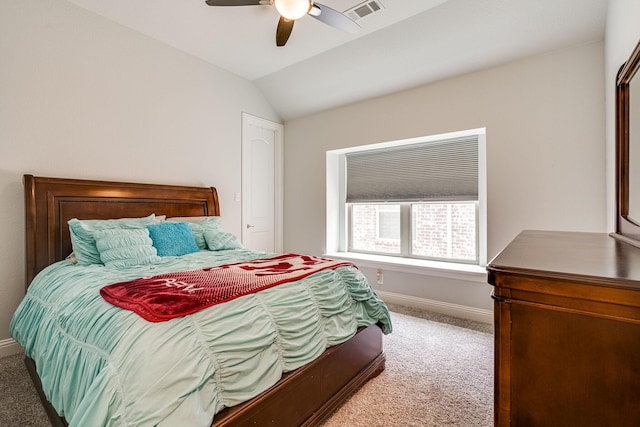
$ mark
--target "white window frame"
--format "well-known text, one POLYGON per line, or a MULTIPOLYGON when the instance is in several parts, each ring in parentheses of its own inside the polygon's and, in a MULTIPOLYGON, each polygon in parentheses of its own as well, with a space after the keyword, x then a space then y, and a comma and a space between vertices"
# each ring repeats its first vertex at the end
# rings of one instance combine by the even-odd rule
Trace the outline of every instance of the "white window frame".
POLYGON ((405 264, 412 267, 441 268, 454 270, 479 271, 487 264, 487 210, 486 165, 486 128, 478 128, 469 130, 414 138, 328 151, 326 155, 326 254, 344 258, 378 260, 387 261, 397 264, 405 264), (478 216, 477 222, 478 246, 478 263, 473 265, 451 261, 443 262, 395 257, 354 253, 348 252, 348 210, 346 201, 346 188, 345 155, 352 152, 420 143, 424 143, 476 135, 478 139, 478 216))

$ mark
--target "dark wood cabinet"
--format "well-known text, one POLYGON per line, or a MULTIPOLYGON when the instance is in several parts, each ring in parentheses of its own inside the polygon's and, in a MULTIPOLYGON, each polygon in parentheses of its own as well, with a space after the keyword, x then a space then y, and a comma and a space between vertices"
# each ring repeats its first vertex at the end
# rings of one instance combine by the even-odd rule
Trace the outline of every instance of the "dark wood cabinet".
POLYGON ((604 233, 523 231, 487 267, 495 301, 495 426, 640 426, 640 249, 616 240, 604 233))

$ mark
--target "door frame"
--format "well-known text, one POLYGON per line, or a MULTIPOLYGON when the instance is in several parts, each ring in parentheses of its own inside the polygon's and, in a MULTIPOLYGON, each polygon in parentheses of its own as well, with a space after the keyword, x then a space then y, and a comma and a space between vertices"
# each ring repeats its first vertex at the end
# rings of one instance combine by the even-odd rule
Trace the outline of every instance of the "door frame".
POLYGON ((248 170, 247 162, 249 157, 246 154, 248 150, 249 134, 247 128, 250 124, 274 131, 275 136, 274 167, 274 247, 276 252, 283 252, 283 190, 284 182, 283 177, 284 155, 284 142, 283 138, 284 128, 282 124, 274 122, 243 112, 242 115, 242 170, 241 175, 242 234, 242 240, 244 243, 247 239, 247 200, 250 198, 247 174, 248 170))

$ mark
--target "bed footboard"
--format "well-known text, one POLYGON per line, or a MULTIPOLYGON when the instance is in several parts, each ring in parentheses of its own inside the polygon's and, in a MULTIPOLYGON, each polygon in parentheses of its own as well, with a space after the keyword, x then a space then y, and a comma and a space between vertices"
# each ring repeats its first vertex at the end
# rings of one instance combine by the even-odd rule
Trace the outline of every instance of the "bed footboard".
POLYGON ((385 368, 385 357, 382 347, 382 332, 378 326, 373 325, 363 329, 348 341, 337 346, 330 348, 311 364, 292 372, 285 374, 277 384, 252 400, 220 412, 214 419, 213 427, 225 427, 266 425, 289 426, 317 426, 339 407, 351 395, 370 379, 380 374, 385 368))

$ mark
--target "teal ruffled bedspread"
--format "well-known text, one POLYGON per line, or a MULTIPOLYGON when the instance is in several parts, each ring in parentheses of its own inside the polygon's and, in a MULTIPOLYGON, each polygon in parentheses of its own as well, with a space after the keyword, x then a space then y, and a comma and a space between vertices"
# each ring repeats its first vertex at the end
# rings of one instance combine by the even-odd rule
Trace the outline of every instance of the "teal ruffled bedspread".
POLYGON ((11 336, 23 346, 25 353, 35 361, 45 394, 61 416, 65 417, 71 426, 178 426, 209 426, 216 412, 252 398, 277 382, 283 373, 300 367, 316 358, 328 347, 344 342, 356 333, 357 327, 380 323, 384 333, 390 333, 392 328, 388 311, 359 270, 353 267, 342 267, 320 273, 205 309, 191 315, 160 323, 149 323, 133 312, 115 307, 104 300, 99 293, 100 287, 113 283, 169 272, 184 271, 265 257, 271 255, 243 250, 203 251, 179 257, 165 257, 161 263, 118 270, 100 265, 81 266, 62 261, 49 266, 34 279, 25 298, 15 313, 10 326, 11 336))

